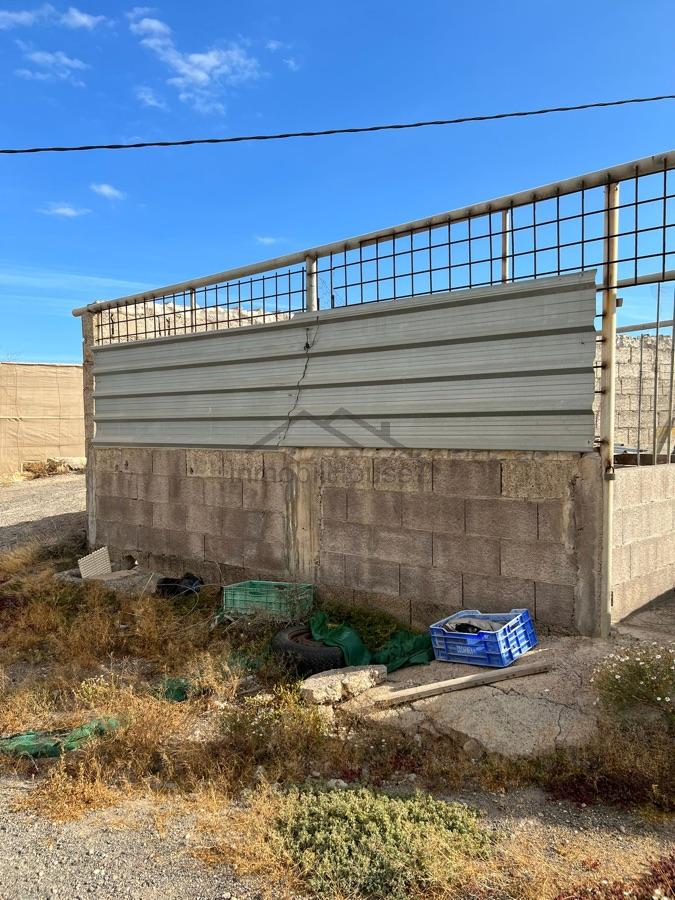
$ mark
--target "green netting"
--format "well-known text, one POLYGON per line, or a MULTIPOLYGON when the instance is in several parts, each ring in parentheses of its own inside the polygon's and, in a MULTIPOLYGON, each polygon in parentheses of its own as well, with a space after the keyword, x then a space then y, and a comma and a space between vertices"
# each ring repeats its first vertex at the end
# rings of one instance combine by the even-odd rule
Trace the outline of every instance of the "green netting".
POLYGON ((66 752, 78 749, 91 739, 119 726, 118 720, 111 718, 98 718, 75 729, 47 732, 31 732, 19 733, 6 738, 0 739, 0 752, 21 757, 44 758, 57 757, 66 752))
POLYGON ((356 630, 345 624, 330 626, 326 612, 317 612, 310 620, 310 627, 313 639, 329 646, 336 646, 342 649, 346 666, 381 664, 386 666, 388 673, 409 665, 430 663, 434 658, 430 635, 426 634, 415 634, 405 629, 398 630, 392 636, 377 652, 371 654, 356 630))

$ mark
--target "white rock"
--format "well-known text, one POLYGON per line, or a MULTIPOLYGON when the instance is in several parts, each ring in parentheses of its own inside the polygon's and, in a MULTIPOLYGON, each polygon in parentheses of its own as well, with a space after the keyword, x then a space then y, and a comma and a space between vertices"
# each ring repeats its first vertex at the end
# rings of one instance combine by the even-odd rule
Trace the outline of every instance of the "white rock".
POLYGON ((304 681, 300 689, 301 696, 308 702, 316 704, 334 704, 354 697, 382 682, 386 676, 386 667, 381 665, 355 666, 325 671, 312 676, 304 681))

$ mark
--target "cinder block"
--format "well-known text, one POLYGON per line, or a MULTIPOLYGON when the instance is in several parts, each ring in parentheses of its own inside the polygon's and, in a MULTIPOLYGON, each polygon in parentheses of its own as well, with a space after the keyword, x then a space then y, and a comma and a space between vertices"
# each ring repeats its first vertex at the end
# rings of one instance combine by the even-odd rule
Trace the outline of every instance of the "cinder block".
POLYGON ((478 460, 446 459, 435 459, 433 465, 433 489, 435 493, 464 497, 498 497, 500 493, 500 462, 494 459, 478 460))
POLYGON ((478 609, 482 612, 508 612, 514 608, 528 608, 534 611, 534 582, 519 578, 508 577, 500 575, 492 576, 465 574, 463 578, 463 602, 464 608, 478 609))
POLYGON ((117 472, 121 470, 121 450, 118 448, 96 448, 94 452, 94 463, 96 471, 103 472, 117 472))
POLYGON ((347 494, 346 489, 338 487, 324 486, 321 495, 321 512, 322 520, 329 521, 346 521, 347 517, 347 507, 346 502, 347 494))
POLYGON ((174 556, 185 559, 204 559, 204 534, 178 532, 146 526, 140 526, 138 530, 138 541, 140 550, 153 554, 174 556))
POLYGON ((175 448, 157 448, 153 449, 152 468, 153 474, 163 476, 187 476, 186 450, 175 448))
POLYGON ((399 568, 398 564, 383 561, 350 556, 346 556, 345 581, 346 586, 359 590, 395 595, 399 595, 399 568))
POLYGON ((223 477, 223 451, 219 450, 205 449, 194 449, 187 451, 187 456, 186 463, 188 476, 215 477, 223 477))
POLYGON ((636 542, 647 538, 669 533, 673 530, 673 504, 671 499, 667 499, 660 502, 644 503, 639 507, 630 510, 626 509, 622 510, 623 522, 623 543, 629 543, 636 542))
POLYGON ((567 553, 564 546, 557 544, 520 542, 516 541, 503 541, 501 547, 501 574, 554 584, 575 585, 577 578, 577 571, 573 557, 567 553))
POLYGON ((631 509, 640 506, 642 501, 642 495, 643 471, 645 467, 627 467, 623 468, 619 467, 616 469, 614 490, 615 502, 614 506, 615 510, 631 509))
POLYGON ((137 478, 137 494, 138 498, 155 503, 168 503, 170 499, 169 489, 170 481, 169 477, 160 475, 150 474, 143 474, 145 475, 131 476, 137 478))
MULTIPOLYGON (((241 508, 243 501, 243 482, 240 480, 228 480, 217 478, 205 478, 203 481, 203 496, 204 502, 207 506, 211 506, 225 508, 241 508)), ((188 484, 197 480, 195 479, 189 479, 188 484)))
POLYGON ((326 550, 366 557, 370 554, 372 531, 370 527, 353 523, 329 522, 322 522, 321 548, 326 550))
POLYGON ((187 531, 208 534, 219 534, 224 533, 223 528, 223 510, 217 507, 203 506, 187 506, 187 531))
POLYGON ((244 567, 244 546, 246 542, 227 535, 219 535, 205 534, 205 559, 225 564, 229 566, 244 567))
POLYGON ((569 525, 565 515, 565 506, 562 500, 549 500, 537 502, 537 538, 542 541, 556 543, 564 543, 565 533, 569 525))
POLYGON ((457 573, 434 569, 424 566, 420 567, 401 565, 400 570, 400 590, 401 596, 410 598, 414 615, 415 606, 427 602, 442 610, 449 609, 443 615, 449 615, 451 611, 462 607, 462 576, 457 573))
POLYGON ((659 569, 671 565, 675 563, 675 533, 671 533, 666 535, 661 536, 658 541, 658 546, 657 563, 659 569))
POLYGON ((467 499, 466 504, 466 533, 496 537, 510 537, 517 536, 523 540, 537 540, 537 504, 526 501, 502 498, 497 499, 467 499))
POLYGON ((96 470, 95 477, 95 489, 97 497, 120 497, 134 499, 138 497, 137 479, 142 476, 117 472, 102 471, 96 470))
POLYGON ((151 448, 130 448, 121 450, 121 459, 120 470, 130 474, 150 474, 152 471, 152 456, 153 452, 151 448))
POLYGON ((630 565, 631 579, 641 577, 645 575, 650 574, 657 570, 658 566, 658 549, 661 538, 654 538, 630 544, 630 565))
POLYGON ((457 572, 484 574, 499 574, 500 564, 499 542, 482 537, 455 535, 433 534, 433 564, 435 568, 442 568, 457 572))
POLYGON ((172 555, 181 556, 187 559, 198 560, 204 559, 204 555, 205 539, 203 534, 168 530, 164 531, 166 552, 172 555))
POLYGON ((570 494, 572 483, 579 471, 577 460, 535 460, 529 461, 503 461, 502 466, 502 496, 531 500, 564 499, 570 494))
POLYGON ((284 544, 277 542, 247 542, 244 546, 244 567, 275 574, 284 574, 288 569, 288 562, 284 544))
POLYGON ((222 532, 225 537, 231 537, 236 540, 251 541, 260 540, 265 522, 265 512, 239 509, 222 509, 222 532))
POLYGON ((125 550, 136 550, 138 547, 138 526, 117 522, 108 522, 97 519, 96 527, 97 541, 101 546, 107 545, 125 550))
POLYGON ((205 486, 206 482, 214 484, 221 480, 217 479, 208 479, 197 476, 169 476, 169 494, 170 502, 174 502, 188 506, 199 505, 203 505, 205 501, 205 486))
POLYGON ((318 581, 324 584, 331 585, 345 585, 345 555, 338 553, 333 553, 329 551, 322 551, 319 558, 318 581))
POLYGON ((187 531, 187 507, 174 503, 155 503, 153 506, 153 527, 176 531, 187 531))
POLYGON ((612 561, 613 583, 617 585, 631 580, 631 554, 630 545, 614 547, 612 561))
POLYGON ((430 458, 406 456, 383 456, 374 458, 374 486, 376 490, 385 491, 414 492, 432 491, 432 462, 430 458))
POLYGON ((439 495, 431 493, 412 493, 402 495, 403 506, 402 513, 403 524, 407 529, 443 533, 460 534, 464 532, 465 522, 465 502, 463 498, 439 495))
POLYGON ((263 512, 263 522, 259 537, 262 541, 271 543, 278 542, 283 542, 285 539, 285 516, 277 512, 263 512))
POLYGON ((282 449, 277 451, 267 451, 263 452, 263 476, 265 480, 284 483, 288 481, 290 472, 290 464, 288 454, 282 449))
POLYGON ((406 565, 421 566, 432 566, 432 534, 423 532, 384 530, 373 528, 371 548, 371 556, 379 560, 386 560, 406 565))
POLYGON ((224 478, 246 481, 257 481, 263 478, 264 469, 262 452, 250 450, 239 451, 235 450, 222 450, 222 473, 224 478))
POLYGON ((272 510, 283 512, 286 508, 286 495, 284 483, 264 480, 256 481, 243 480, 243 507, 256 510, 272 510))
POLYGON ((401 524, 401 493, 392 492, 357 490, 348 490, 346 497, 347 520, 361 524, 374 525, 379 527, 398 528, 401 524))
POLYGON ((358 488, 371 489, 373 484, 373 461, 371 457, 360 455, 339 455, 341 456, 326 457, 322 458, 321 479, 323 484, 346 488, 358 488))
POLYGON ((537 622, 567 629, 572 629, 574 613, 574 589, 568 586, 536 582, 535 587, 535 617, 537 622))
POLYGON ((97 501, 97 516, 106 521, 126 523, 130 525, 152 525, 152 504, 146 501, 137 500, 126 498, 116 498, 100 497, 97 501))

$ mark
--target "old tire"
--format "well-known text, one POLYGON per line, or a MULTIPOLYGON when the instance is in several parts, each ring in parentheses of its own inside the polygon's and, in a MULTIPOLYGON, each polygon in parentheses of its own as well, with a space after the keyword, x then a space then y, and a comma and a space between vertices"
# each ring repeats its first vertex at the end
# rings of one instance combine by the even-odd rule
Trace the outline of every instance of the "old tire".
POLYGON ((295 625, 284 629, 275 635, 271 643, 274 650, 284 656, 300 673, 309 675, 346 666, 342 650, 337 647, 327 646, 312 639, 310 628, 306 625, 295 625))

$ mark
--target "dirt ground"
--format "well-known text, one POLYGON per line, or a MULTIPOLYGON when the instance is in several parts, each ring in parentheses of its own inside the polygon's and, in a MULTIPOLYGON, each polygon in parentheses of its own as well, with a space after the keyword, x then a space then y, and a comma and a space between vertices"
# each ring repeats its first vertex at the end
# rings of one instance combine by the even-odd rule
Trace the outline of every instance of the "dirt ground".
POLYGON ((52 542, 66 538, 69 533, 84 529, 86 504, 85 491, 85 477, 81 474, 69 474, 23 481, 0 486, 0 551, 35 540, 52 542))
MULTIPOLYGON (((189 898, 196 900, 248 900, 260 897, 255 886, 238 878, 225 866, 209 867, 197 861, 192 853, 203 845, 190 817, 165 816, 161 807, 141 802, 129 802, 73 822, 57 824, 38 816, 12 810, 13 803, 32 787, 20 778, 0 778, 0 896, 5 900, 41 900, 45 898, 84 898, 149 900, 189 898)), ((499 837, 502 855, 522 862, 527 859, 539 874, 545 872, 552 890, 572 873, 582 882, 591 872, 609 879, 640 870, 650 858, 664 854, 674 845, 675 831, 672 821, 650 821, 637 814, 602 805, 590 806, 552 800, 537 789, 524 789, 507 793, 471 792, 450 797, 478 808, 499 837)))

